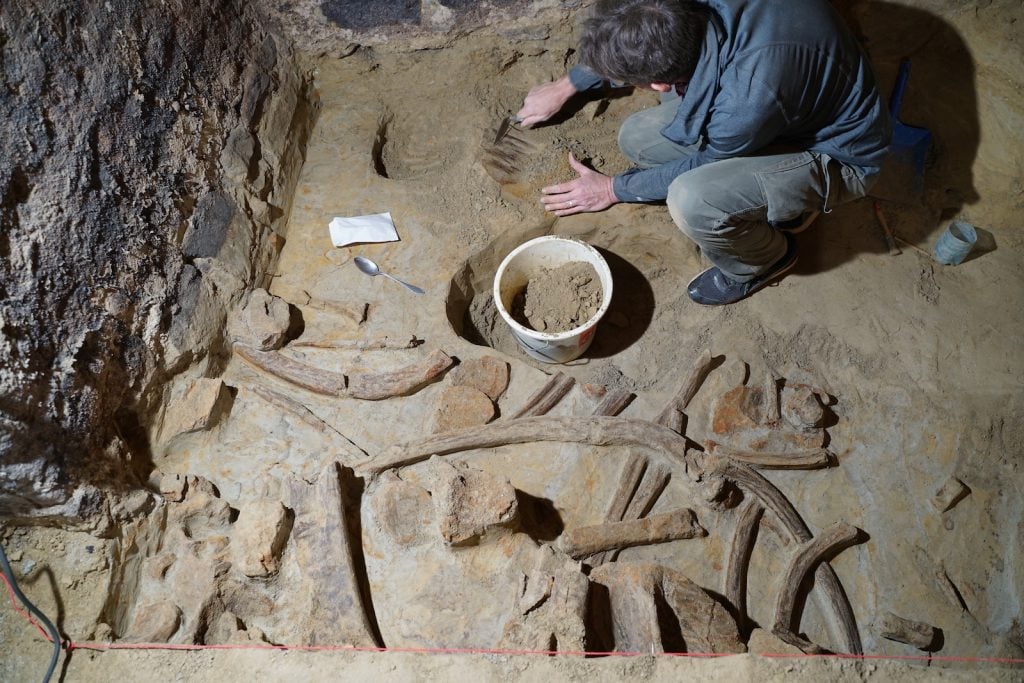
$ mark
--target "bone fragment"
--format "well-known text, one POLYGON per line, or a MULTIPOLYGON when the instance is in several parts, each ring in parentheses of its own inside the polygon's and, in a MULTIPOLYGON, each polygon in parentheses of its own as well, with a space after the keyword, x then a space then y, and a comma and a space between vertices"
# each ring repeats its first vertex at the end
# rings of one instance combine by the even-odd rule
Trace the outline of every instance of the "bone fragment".
POLYGON ((878 624, 878 633, 884 638, 911 645, 921 650, 930 650, 934 646, 936 633, 938 629, 926 623, 909 620, 888 612, 884 612, 881 617, 878 624))
POLYGON ((237 343, 232 347, 237 355, 252 366, 282 380, 319 394, 330 396, 344 396, 348 389, 348 380, 345 375, 323 370, 292 359, 275 351, 265 352, 237 343))
POLYGON ((934 571, 934 575, 937 585, 952 605, 966 612, 970 612, 967 604, 961 592, 949 575, 942 562, 940 562, 934 571))
POLYGON ((671 475, 669 468, 659 463, 656 463, 648 467, 622 518, 624 520, 633 520, 642 518, 650 512, 658 498, 667 485, 671 475))
POLYGON ((606 393, 601 401, 595 409, 592 415, 599 416, 613 416, 617 415, 633 400, 634 394, 622 388, 614 388, 606 392, 606 393))
POLYGON ((746 632, 749 619, 747 612, 746 597, 747 578, 751 554, 755 543, 760 520, 765 508, 756 500, 750 500, 744 505, 738 517, 731 545, 724 588, 723 592, 727 600, 734 606, 739 630, 742 635, 746 632))
POLYGON ((425 359, 390 372, 370 373, 349 373, 349 395, 354 398, 369 400, 379 400, 411 393, 437 377, 453 364, 453 360, 441 350, 435 350, 425 359))
POLYGON ((772 427, 777 427, 781 418, 781 414, 777 381, 776 377, 772 371, 768 370, 765 377, 763 388, 765 403, 764 419, 767 426, 772 427))
POLYGON ((680 434, 684 434, 686 423, 686 416, 680 411, 673 408, 662 413, 659 419, 659 423, 664 425, 673 431, 680 434))
MULTIPOLYGON (((722 460, 713 464, 713 471, 727 477, 758 498, 767 510, 772 511, 796 542, 804 544, 813 537, 799 514, 782 492, 766 479, 751 468, 734 461, 722 460)), ((845 642, 847 653, 862 655, 862 646, 856 622, 848 598, 831 566, 826 562, 821 562, 815 571, 816 585, 820 586, 834 613, 841 638, 845 642)))
POLYGON ((399 338, 395 339, 386 336, 372 339, 338 340, 329 341, 325 340, 298 341, 290 343, 289 347, 295 347, 331 349, 372 350, 403 350, 415 348, 425 342, 413 335, 409 339, 399 338))
POLYGON ((707 532, 698 523, 692 509, 682 508, 673 512, 655 515, 641 519, 635 519, 578 528, 564 532, 560 541, 560 548, 573 559, 581 559, 599 552, 684 539, 707 536, 707 532))
POLYGON ((605 516, 605 522, 614 522, 621 521, 643 475, 648 463, 646 459, 639 455, 631 452, 623 468, 620 478, 619 485, 614 493, 605 516))
POLYGON ((808 451, 785 453, 740 452, 716 445, 712 450, 716 455, 720 455, 760 469, 776 469, 805 470, 825 468, 830 466, 834 459, 833 453, 825 449, 817 449, 808 451))
POLYGON ((349 645, 359 647, 379 647, 371 615, 364 604, 347 521, 347 512, 341 486, 342 469, 338 463, 331 463, 321 473, 317 481, 311 485, 301 480, 294 480, 290 486, 291 506, 296 512, 293 534, 296 546, 294 558, 304 579, 302 584, 307 616, 299 638, 303 645, 349 645))
POLYGON ((666 428, 646 421, 618 417, 552 416, 541 416, 494 422, 488 425, 467 428, 452 432, 434 435, 406 443, 390 446, 372 459, 356 466, 362 472, 377 473, 393 467, 403 467, 427 459, 432 455, 447 455, 464 451, 533 442, 556 442, 579 443, 601 446, 619 445, 643 448, 660 454, 679 466, 685 465, 687 449, 686 439, 666 428))
POLYGON ((705 349, 698 356, 689 374, 677 393, 669 402, 655 421, 659 424, 667 424, 672 418, 672 411, 684 412, 687 406, 697 392, 710 369, 712 358, 710 350, 705 349))
POLYGON ((336 301, 321 299, 313 296, 307 291, 303 290, 295 297, 297 305, 306 306, 343 317, 360 326, 367 319, 368 303, 348 304, 336 301))
POLYGON ((512 415, 510 419, 540 416, 548 412, 570 391, 575 382, 573 378, 559 372, 549 379, 539 390, 529 397, 524 405, 512 415))
POLYGON ((608 589, 614 643, 607 644, 619 652, 643 653, 672 651, 698 653, 736 653, 745 651, 734 621, 724 606, 702 588, 680 573, 653 563, 631 563, 615 562, 595 569, 590 575, 591 581, 608 589))
POLYGON ((452 359, 439 350, 435 350, 424 360, 390 372, 341 374, 328 371, 289 358, 277 352, 263 352, 236 343, 235 352, 249 364, 278 378, 319 394, 338 397, 348 397, 367 400, 378 400, 409 393, 433 379, 452 364, 452 359))
MULTIPOLYGON (((254 386, 250 389, 259 397, 281 410, 297 418, 320 434, 330 437, 339 437, 350 448, 346 448, 346 456, 362 459, 369 457, 367 453, 342 433, 313 413, 310 409, 293 399, 270 389, 259 386, 254 386)), ((350 464, 346 462, 342 464, 350 464)))
MULTIPOLYGON (((647 459, 635 453, 630 453, 620 475, 619 484, 610 501, 605 516, 605 523, 611 523, 618 522, 622 520, 645 471, 648 464, 647 459)), ((605 553, 599 553, 591 558, 589 564, 595 567, 603 564, 607 557, 605 553)))
MULTIPOLYGON (((649 466, 645 472, 622 517, 623 521, 638 520, 646 516, 653 507, 657 499, 666 487, 670 477, 670 469, 662 464, 657 463, 649 466)), ((601 555, 597 564, 607 561, 615 561, 621 549, 617 549, 606 555, 601 555)), ((594 562, 591 566, 597 566, 594 562)))
POLYGON ((775 610, 773 632, 781 637, 783 633, 798 633, 798 626, 793 623, 795 606, 800 586, 811 569, 822 564, 831 556, 840 550, 858 542, 861 536, 860 530, 844 522, 840 522, 830 527, 818 536, 804 542, 797 550, 791 559, 782 582, 782 587, 777 596, 775 610))
POLYGON ((943 513, 953 508, 962 500, 970 494, 970 490, 961 480, 951 476, 935 494, 931 501, 936 510, 943 513))

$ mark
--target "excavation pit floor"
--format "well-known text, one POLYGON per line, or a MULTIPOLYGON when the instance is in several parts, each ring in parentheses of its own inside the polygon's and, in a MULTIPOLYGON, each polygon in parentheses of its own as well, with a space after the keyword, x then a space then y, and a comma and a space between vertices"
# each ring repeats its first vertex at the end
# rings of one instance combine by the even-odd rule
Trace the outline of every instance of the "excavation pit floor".
MULTIPOLYGON (((1019 342, 1024 326, 1019 233, 992 228, 990 246, 958 267, 939 266, 925 254, 939 233, 928 205, 881 203, 897 233, 918 246, 888 255, 869 198, 837 208, 797 238, 801 256, 796 269, 779 283, 732 307, 706 308, 688 301, 685 284, 706 265, 661 206, 618 205, 602 213, 555 219, 540 207, 539 187, 571 178, 568 152, 609 174, 625 168, 614 141, 618 126, 629 113, 657 103, 653 93, 624 93, 574 107, 572 115, 536 130, 512 132, 523 143, 514 169, 497 173, 485 162, 497 126, 531 86, 561 74, 572 42, 567 37, 523 43, 468 36, 441 50, 379 53, 365 51, 317 66, 321 112, 309 146, 281 256, 269 290, 302 310, 302 335, 280 353, 329 372, 387 371, 421 361, 437 349, 462 362, 491 355, 508 364, 511 382, 497 403, 499 425, 560 371, 576 382, 547 415, 577 419, 592 415, 603 388, 636 394, 619 418, 653 422, 677 391, 704 350, 713 354, 712 368, 684 412, 684 431, 698 463, 708 443, 715 401, 736 385, 762 386, 769 375, 788 386, 806 384, 828 398, 827 444, 834 466, 812 471, 761 471, 784 494, 815 535, 842 521, 864 531, 858 543, 835 555, 830 562, 852 606, 865 652, 875 655, 922 655, 919 649, 881 637, 877 621, 887 612, 933 625, 943 632, 936 656, 1021 658, 1022 533, 1021 458, 1024 373, 1019 342), (613 303, 587 354, 567 365, 547 365, 528 358, 486 310, 491 280, 501 258, 519 243, 542 234, 574 237, 600 248, 616 279, 613 303), (391 212, 401 240, 334 249, 326 228, 332 217, 391 212), (369 278, 351 263, 357 254, 426 291, 421 297, 382 277, 369 278), (954 477, 969 491, 951 510, 936 509, 936 492, 954 477), (422 340, 413 348, 355 349, 362 340, 422 340), (328 305, 306 305, 309 300, 367 309, 360 325, 328 305)), ((384 643, 391 647, 492 648, 500 641, 510 608, 523 593, 518 580, 562 531, 601 522, 633 448, 554 441, 465 450, 449 458, 510 481, 520 495, 521 531, 455 550, 427 543, 396 546, 371 509, 379 489, 355 480, 360 522, 352 522, 370 583, 364 594, 384 643)), ((270 377, 234 356, 221 377, 234 391, 230 413, 214 428, 164 442, 154 453, 154 486, 164 474, 199 475, 214 483, 222 499, 243 514, 264 499, 283 500, 292 481, 313 482, 332 461, 356 468, 398 444, 417 442, 434 431, 438 402, 449 381, 443 376, 411 394, 375 401, 321 396, 270 377), (296 402, 328 427, 320 430, 256 392, 260 386, 296 402)), ((715 594, 722 594, 739 508, 721 509, 701 499, 681 461, 671 461, 672 477, 649 514, 692 507, 707 536, 623 550, 617 561, 646 561, 672 568, 715 594)), ((15 533, 11 545, 21 563, 41 546, 65 551, 52 565, 58 576, 80 576, 61 585, 65 628, 76 641, 96 637, 95 623, 118 589, 97 556, 118 551, 76 532, 15 533)), ((766 512, 750 564, 746 601, 752 623, 770 629, 780 582, 797 548, 766 512)), ((275 643, 290 644, 289 624, 304 617, 283 589, 263 588, 277 603, 248 620, 275 643)), ((826 648, 845 649, 816 583, 802 610, 799 632, 826 648)), ((402 485, 426 487, 434 462, 401 469, 402 485)), ((426 503, 411 501, 398 531, 426 533, 411 527, 426 503)), ((45 581, 30 581, 26 589, 46 609, 45 581)), ((296 571, 286 549, 282 574, 296 571)))

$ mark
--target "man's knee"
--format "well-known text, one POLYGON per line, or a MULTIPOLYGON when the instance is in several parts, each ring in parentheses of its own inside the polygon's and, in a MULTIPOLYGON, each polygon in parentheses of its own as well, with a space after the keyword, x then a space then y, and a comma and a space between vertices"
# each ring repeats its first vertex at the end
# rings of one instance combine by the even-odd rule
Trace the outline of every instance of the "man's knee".
POLYGON ((618 132, 618 145, 622 153, 632 162, 636 164, 641 164, 642 151, 650 144, 648 128, 642 125, 634 114, 624 121, 618 132))
POLYGON ((699 242, 701 237, 713 234, 718 227, 722 225, 725 214, 708 201, 707 189, 694 182, 694 174, 687 173, 680 176, 673 181, 669 188, 666 202, 672 219, 680 229, 692 239, 699 242))

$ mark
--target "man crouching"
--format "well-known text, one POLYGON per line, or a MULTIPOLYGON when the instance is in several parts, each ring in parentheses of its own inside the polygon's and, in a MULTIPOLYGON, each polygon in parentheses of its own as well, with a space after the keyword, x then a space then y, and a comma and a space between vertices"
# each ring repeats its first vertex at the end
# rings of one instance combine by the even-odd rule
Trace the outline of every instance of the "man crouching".
POLYGON ((596 90, 613 83, 653 89, 661 94, 661 105, 632 114, 619 131, 619 147, 636 166, 611 178, 569 158, 579 178, 542 189, 545 209, 559 216, 603 210, 619 202, 665 202, 674 221, 699 247, 713 265, 688 284, 688 295, 699 304, 716 305, 734 303, 766 285, 796 265, 797 249, 790 234, 804 230, 819 213, 865 195, 876 178, 891 137, 891 125, 867 57, 827 0, 708 0, 705 4, 683 0, 599 0, 584 26, 579 48, 579 62, 561 79, 531 89, 517 118, 528 128, 552 117, 577 92, 596 90))

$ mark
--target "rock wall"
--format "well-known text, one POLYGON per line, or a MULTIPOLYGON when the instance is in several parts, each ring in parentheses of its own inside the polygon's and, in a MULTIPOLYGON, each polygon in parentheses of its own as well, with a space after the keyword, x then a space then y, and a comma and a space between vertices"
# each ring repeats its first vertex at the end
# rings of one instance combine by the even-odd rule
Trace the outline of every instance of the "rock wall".
POLYGON ((242 0, 109 0, 103 3, 77 3, 70 0, 27 0, 0 3, 0 386, 0 515, 87 515, 100 499, 92 485, 109 487, 146 473, 148 457, 144 428, 168 377, 188 369, 197 374, 214 373, 226 311, 250 288, 262 282, 283 241, 282 232, 316 105, 310 104, 311 81, 286 44, 265 31, 261 18, 242 0))

